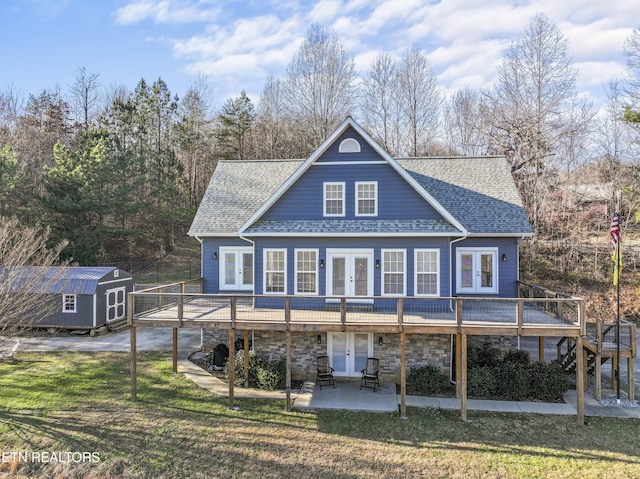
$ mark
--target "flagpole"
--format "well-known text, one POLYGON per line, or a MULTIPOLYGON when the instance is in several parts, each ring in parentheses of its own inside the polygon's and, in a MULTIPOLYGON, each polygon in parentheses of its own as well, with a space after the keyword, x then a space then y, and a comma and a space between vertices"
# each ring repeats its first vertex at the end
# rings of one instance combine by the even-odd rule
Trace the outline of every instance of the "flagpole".
POLYGON ((620 294, 621 272, 621 242, 622 238, 619 218, 620 208, 621 193, 619 190, 617 197, 616 212, 614 213, 618 215, 618 224, 619 228, 618 233, 618 240, 616 244, 616 266, 615 264, 617 279, 616 283, 617 299, 616 337, 616 374, 617 396, 617 403, 620 404, 620 384, 621 380, 620 375, 620 294))

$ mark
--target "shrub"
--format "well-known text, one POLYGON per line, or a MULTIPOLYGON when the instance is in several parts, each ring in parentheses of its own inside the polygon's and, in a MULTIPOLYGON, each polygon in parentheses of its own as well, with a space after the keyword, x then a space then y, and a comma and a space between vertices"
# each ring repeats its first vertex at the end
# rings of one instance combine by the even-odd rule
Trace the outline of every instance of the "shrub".
POLYGON ((501 360, 501 352, 499 348, 492 346, 489 342, 485 342, 479 347, 470 349, 468 356, 468 366, 470 370, 476 367, 493 367, 498 365, 501 360))
POLYGON ((430 364, 412 368, 407 376, 407 393, 417 395, 432 395, 452 391, 452 386, 447 375, 438 368, 430 364))
MULTIPOLYGON (((272 390, 284 388, 286 385, 286 364, 284 359, 269 361, 251 351, 249 357, 249 385, 253 387, 258 387, 265 390, 272 390)), ((235 352, 234 384, 240 386, 244 385, 244 350, 235 352)), ((228 363, 225 364, 225 373, 228 379, 228 363)))
POLYGON ((481 397, 485 398, 494 396, 496 388, 496 375, 493 367, 482 366, 474 368, 468 371, 467 384, 467 392, 470 397, 481 397))
POLYGON ((514 363, 523 365, 527 365, 531 364, 531 360, 529 352, 524 350, 510 350, 505 353, 503 358, 503 362, 514 363))
POLYGON ((524 364, 512 362, 504 362, 494 368, 496 384, 496 395, 502 399, 516 401, 521 401, 529 398, 529 366, 524 364))
POLYGON ((558 401, 562 400, 564 393, 569 389, 569 383, 567 375, 560 364, 555 362, 551 364, 536 362, 529 366, 529 388, 531 396, 537 400, 546 401, 558 401))

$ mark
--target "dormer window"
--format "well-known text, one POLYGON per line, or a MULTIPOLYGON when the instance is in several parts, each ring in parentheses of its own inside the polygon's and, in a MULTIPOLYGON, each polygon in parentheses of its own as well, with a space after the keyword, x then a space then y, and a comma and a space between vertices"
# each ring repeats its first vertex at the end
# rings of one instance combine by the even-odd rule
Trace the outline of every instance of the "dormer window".
POLYGON ((356 216, 377 216, 378 213, 377 208, 378 201, 377 190, 377 182, 355 182, 356 198, 355 197, 356 212, 356 216))
POLYGON ((360 153, 361 149, 360 143, 356 140, 352 138, 347 138, 342 141, 339 146, 339 153, 360 153))

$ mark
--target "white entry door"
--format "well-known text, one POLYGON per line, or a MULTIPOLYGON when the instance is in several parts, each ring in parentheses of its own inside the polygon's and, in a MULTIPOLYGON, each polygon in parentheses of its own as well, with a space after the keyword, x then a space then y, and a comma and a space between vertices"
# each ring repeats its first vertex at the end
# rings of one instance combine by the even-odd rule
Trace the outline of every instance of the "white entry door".
POLYGON ((328 334, 328 340, 327 344, 329 357, 336 376, 360 376, 361 371, 366 367, 366 360, 373 354, 372 333, 348 332, 332 332, 328 334))
POLYGON ((364 297, 369 297, 373 296, 373 250, 337 250, 327 249, 328 264, 327 279, 327 294, 330 296, 345 296, 349 298, 364 297))

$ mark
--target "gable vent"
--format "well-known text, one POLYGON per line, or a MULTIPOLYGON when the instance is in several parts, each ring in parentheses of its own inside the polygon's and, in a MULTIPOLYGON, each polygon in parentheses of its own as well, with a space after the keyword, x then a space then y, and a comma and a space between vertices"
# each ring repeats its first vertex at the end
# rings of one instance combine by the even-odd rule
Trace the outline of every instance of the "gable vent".
POLYGON ((352 138, 347 138, 340 143, 339 148, 339 153, 353 153, 360 152, 361 148, 360 143, 356 140, 352 138))

